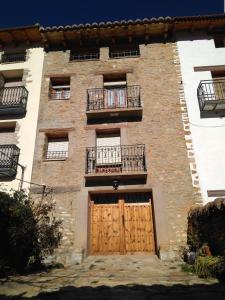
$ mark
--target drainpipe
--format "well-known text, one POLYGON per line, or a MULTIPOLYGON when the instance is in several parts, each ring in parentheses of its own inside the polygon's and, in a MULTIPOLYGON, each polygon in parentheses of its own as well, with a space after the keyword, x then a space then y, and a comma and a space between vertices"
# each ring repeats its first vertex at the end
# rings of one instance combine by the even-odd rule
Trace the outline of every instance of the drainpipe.
POLYGON ((19 191, 21 191, 23 187, 24 177, 25 167, 22 165, 18 163, 16 164, 21 167, 22 172, 21 175, 21 179, 19 185, 19 191))

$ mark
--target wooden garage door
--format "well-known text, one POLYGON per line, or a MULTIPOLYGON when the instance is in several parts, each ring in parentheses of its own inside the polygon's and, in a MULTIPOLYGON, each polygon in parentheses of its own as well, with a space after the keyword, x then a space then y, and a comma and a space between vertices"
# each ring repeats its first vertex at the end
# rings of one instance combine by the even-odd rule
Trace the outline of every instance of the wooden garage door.
POLYGON ((92 198, 90 208, 90 249, 92 254, 130 254, 140 252, 149 252, 154 253, 155 249, 154 238, 154 234, 152 214, 152 207, 150 194, 136 194, 129 194, 99 195, 92 198))

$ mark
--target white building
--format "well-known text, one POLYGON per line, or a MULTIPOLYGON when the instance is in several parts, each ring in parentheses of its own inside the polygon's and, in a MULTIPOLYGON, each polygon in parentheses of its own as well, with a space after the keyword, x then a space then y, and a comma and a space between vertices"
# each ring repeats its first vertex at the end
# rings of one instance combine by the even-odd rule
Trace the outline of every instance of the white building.
POLYGON ((31 27, 16 28, 0 30, 0 41, 1 45, 0 56, 0 155, 1 159, 0 172, 0 191, 15 189, 13 190, 18 190, 21 186, 25 189, 29 187, 29 183, 31 178, 36 132, 40 97, 41 82, 44 56, 43 48, 40 43, 40 35, 38 26, 31 27))
POLYGON ((177 43, 180 60, 183 85, 185 98, 189 117, 193 146, 199 181, 204 203, 211 201, 220 196, 225 196, 225 53, 224 40, 225 36, 220 29, 213 30, 217 21, 215 17, 215 20, 210 20, 209 24, 204 30, 177 34, 177 43))

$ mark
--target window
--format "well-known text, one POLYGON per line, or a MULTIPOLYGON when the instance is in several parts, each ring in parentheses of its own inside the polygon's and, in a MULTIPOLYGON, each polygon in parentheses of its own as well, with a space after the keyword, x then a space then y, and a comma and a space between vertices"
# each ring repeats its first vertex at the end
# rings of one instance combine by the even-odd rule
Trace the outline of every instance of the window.
POLYGON ((48 160, 65 160, 68 156, 68 146, 69 142, 68 139, 68 135, 64 135, 62 136, 48 137, 47 145, 46 149, 45 158, 48 160))
POLYGON ((221 48, 225 47, 225 37, 222 35, 218 35, 214 36, 214 43, 216 48, 221 48))
POLYGON ((50 88, 49 95, 52 100, 68 100, 70 97, 70 78, 68 77, 63 77, 59 78, 51 78, 50 83, 50 88))
POLYGON ((77 61, 94 60, 99 60, 100 54, 100 49, 98 48, 92 48, 90 49, 79 49, 71 50, 70 57, 70 61, 77 61))
POLYGON ((116 132, 108 133, 97 133, 96 138, 96 145, 97 149, 96 154, 96 165, 100 166, 113 165, 120 165, 121 163, 121 144, 120 131, 114 131, 116 132))
POLYGON ((126 46, 122 46, 110 47, 109 52, 110 59, 111 58, 125 58, 134 57, 138 57, 140 56, 140 52, 139 45, 130 45, 126 46))
POLYGON ((17 135, 15 131, 16 131, 16 122, 0 122, 0 144, 2 145, 9 144, 7 145, 16 144, 17 142, 17 135))
POLYGON ((2 54, 1 59, 1 63, 13 63, 22 62, 26 61, 26 52, 24 51, 16 53, 7 53, 7 52, 2 54))
POLYGON ((105 75, 104 78, 104 94, 105 108, 122 108, 127 107, 127 87, 126 74, 112 74, 110 75, 105 75))

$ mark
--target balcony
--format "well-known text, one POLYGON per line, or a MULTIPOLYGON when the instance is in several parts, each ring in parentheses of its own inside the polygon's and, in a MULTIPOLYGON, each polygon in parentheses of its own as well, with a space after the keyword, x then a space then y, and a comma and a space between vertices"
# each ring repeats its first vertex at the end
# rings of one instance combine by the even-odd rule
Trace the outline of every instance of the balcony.
POLYGON ((200 110, 200 114, 202 118, 219 117, 225 117, 225 79, 214 79, 212 80, 205 80, 201 81, 198 87, 197 92, 200 110))
POLYGON ((0 116, 9 117, 11 116, 24 117, 26 113, 26 109, 28 94, 28 92, 26 88, 22 86, 17 86, 19 87, 6 87, 0 88, 0 116))
POLYGON ((99 179, 106 180, 110 178, 131 178, 135 179, 140 178, 146 178, 147 174, 145 156, 145 145, 139 144, 135 145, 108 146, 98 147, 90 147, 86 149, 86 179, 99 179))
POLYGON ((133 86, 113 88, 99 88, 91 89, 87 90, 87 112, 86 112, 88 120, 93 119, 113 117, 141 117, 142 113, 142 108, 140 94, 140 86, 137 85, 133 86))
POLYGON ((66 100, 70 99, 70 87, 63 87, 61 88, 55 89, 51 89, 50 93, 49 95, 51 100, 66 100))
POLYGON ((26 61, 26 53, 24 52, 20 53, 6 53, 2 54, 1 59, 1 63, 15 63, 22 62, 26 61))
POLYGON ((0 179, 3 180, 3 179, 8 181, 9 180, 13 180, 15 177, 17 173, 17 168, 20 150, 16 145, 0 145, 0 179))

